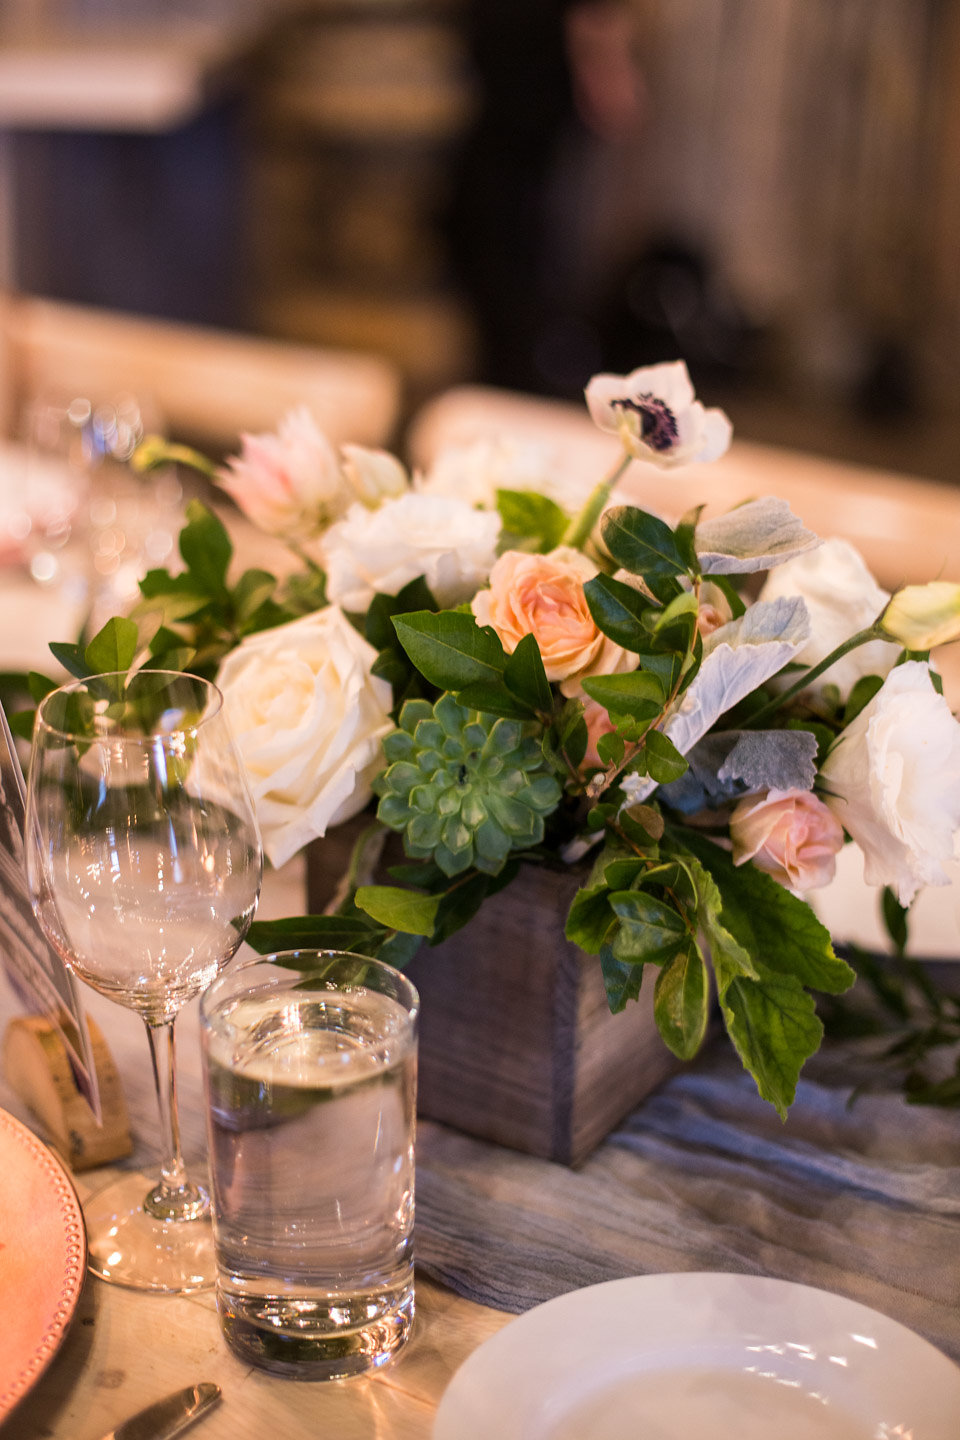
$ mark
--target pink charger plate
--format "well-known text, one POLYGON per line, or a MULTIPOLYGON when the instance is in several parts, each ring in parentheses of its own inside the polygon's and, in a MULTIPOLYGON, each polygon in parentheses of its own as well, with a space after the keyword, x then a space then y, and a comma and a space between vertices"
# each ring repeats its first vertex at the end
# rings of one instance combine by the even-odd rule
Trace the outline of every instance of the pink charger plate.
POLYGON ((0 1333, 0 1423, 38 1379, 63 1340, 76 1309, 85 1277, 86 1241, 81 1207, 69 1177, 57 1157, 25 1126, 0 1109, 0 1333))

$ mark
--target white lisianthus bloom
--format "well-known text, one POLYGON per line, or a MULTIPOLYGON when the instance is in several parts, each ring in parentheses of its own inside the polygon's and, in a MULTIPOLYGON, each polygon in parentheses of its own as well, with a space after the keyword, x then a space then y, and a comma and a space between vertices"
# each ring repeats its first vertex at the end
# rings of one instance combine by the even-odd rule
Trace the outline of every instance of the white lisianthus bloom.
POLYGON ((449 446, 439 452, 426 473, 416 476, 415 487, 424 494, 456 496, 477 508, 496 509, 498 490, 536 492, 568 511, 580 509, 592 487, 592 480, 587 476, 579 483, 564 475, 547 448, 539 445, 490 437, 467 444, 449 446))
POLYGON ((240 456, 230 457, 217 474, 217 481, 253 523, 266 532, 286 539, 311 540, 345 511, 355 498, 334 450, 304 405, 285 415, 275 434, 242 435, 240 456))
POLYGON ((726 452, 733 430, 728 417, 719 409, 706 409, 696 399, 686 366, 681 360, 638 369, 625 376, 598 374, 589 381, 585 394, 590 414, 599 428, 617 434, 629 455, 664 468, 695 462, 713 461, 726 452))
POLYGON ((310 840, 360 811, 372 796, 371 783, 384 764, 380 740, 393 728, 391 685, 369 673, 376 654, 337 607, 332 606, 247 638, 225 658, 218 676, 227 715, 248 776, 266 855, 279 867, 310 840))
MULTIPOLYGON (((842 642, 874 623, 891 597, 876 582, 858 551, 847 541, 832 537, 815 549, 798 556, 769 571, 759 598, 767 602, 791 595, 803 598, 810 618, 810 639, 796 657, 797 662, 809 667, 817 664, 842 642)), ((829 684, 836 685, 844 699, 863 675, 888 675, 899 654, 899 646, 879 639, 859 646, 837 661, 812 683, 817 691, 829 684)))
POLYGON ((398 459, 387 451, 345 443, 341 448, 344 475, 352 488, 356 498, 369 508, 375 508, 387 498, 396 497, 406 493, 409 483, 406 469, 398 459))
POLYGON ((327 598, 351 612, 365 612, 376 593, 397 594, 407 583, 422 575, 441 606, 453 606, 471 597, 488 576, 496 558, 496 546, 501 524, 498 513, 478 511, 461 499, 410 492, 371 511, 354 504, 344 519, 328 530, 321 544, 322 560, 327 577, 327 598))
POLYGON ((944 864, 954 856, 954 836, 960 825, 960 727, 942 696, 935 690, 926 664, 910 661, 891 671, 878 693, 842 733, 829 752, 821 772, 825 800, 844 828, 864 853, 864 877, 868 884, 894 887, 903 906, 909 904, 921 886, 950 883, 944 864))

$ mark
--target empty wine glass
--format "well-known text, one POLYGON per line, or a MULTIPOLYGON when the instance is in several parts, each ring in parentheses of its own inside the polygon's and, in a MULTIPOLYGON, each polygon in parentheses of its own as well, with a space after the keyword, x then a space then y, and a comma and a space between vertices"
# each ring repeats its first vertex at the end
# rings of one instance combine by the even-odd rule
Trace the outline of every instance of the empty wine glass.
POLYGON ((102 1278, 136 1288, 181 1292, 212 1284, 214 1269, 208 1195, 187 1178, 180 1150, 174 1063, 174 1020, 181 1007, 204 989, 237 950, 255 913, 262 873, 261 847, 250 795, 216 687, 193 675, 144 669, 134 674, 99 675, 65 685, 47 695, 37 710, 29 773, 25 840, 28 882, 38 922, 69 970, 98 992, 139 1013, 147 1027, 161 1121, 163 1156, 159 1184, 128 1173, 85 1205, 90 1266, 102 1278))

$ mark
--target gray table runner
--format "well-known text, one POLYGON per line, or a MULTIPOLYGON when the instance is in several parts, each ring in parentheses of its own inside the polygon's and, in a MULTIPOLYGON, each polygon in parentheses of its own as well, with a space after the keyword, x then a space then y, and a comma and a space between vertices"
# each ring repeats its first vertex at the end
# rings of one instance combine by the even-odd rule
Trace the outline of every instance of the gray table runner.
POLYGON ((763 1102, 721 1040, 695 1067, 674 1078, 638 1107, 578 1171, 511 1153, 425 1123, 421 1128, 418 1170, 418 1258, 423 1269, 468 1298, 516 1312, 576 1287, 629 1275, 695 1270, 744 1271, 813 1285, 868 1304, 916 1330, 960 1360, 960 1113, 908 1106, 897 1092, 863 1095, 850 1107, 851 1076, 862 1069, 863 1046, 829 1046, 808 1067, 786 1124, 763 1102))
MULTIPOLYGON (((829 1045, 808 1065, 786 1125, 761 1101, 724 1040, 639 1106, 578 1171, 512 1152, 422 1121, 418 1137, 417 1250, 419 1268, 468 1298, 515 1313, 571 1289, 622 1276, 696 1270, 751 1272, 809 1284, 856 1299, 899 1320, 960 1361, 960 1113, 908 1106, 898 1093, 867 1094, 849 1106, 850 1085, 867 1072, 862 1045, 829 1045)), ((155 1166, 156 1113, 146 1041, 139 1018, 85 990, 84 1001, 100 1024, 121 1073, 137 1147, 132 1163, 155 1166)), ((205 1149, 196 1002, 178 1020, 178 1066, 183 1144, 188 1161, 201 1166, 205 1149)), ((37 1126, 5 1080, 0 1080, 0 1106, 37 1126)), ((0 975, 0 1024, 17 1013, 12 994, 0 975)))

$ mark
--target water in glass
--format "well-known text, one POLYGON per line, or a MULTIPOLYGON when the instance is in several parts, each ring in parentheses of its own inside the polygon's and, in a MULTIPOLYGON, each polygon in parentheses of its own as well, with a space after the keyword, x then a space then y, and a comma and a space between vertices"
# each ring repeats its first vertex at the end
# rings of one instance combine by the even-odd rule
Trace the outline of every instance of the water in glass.
POLYGON ((375 1368, 394 1356, 408 1336, 413 1314, 413 1222, 416 1061, 415 1018, 404 999, 364 984, 341 985, 337 978, 250 988, 226 999, 218 1010, 215 992, 230 985, 227 974, 204 1003, 204 1033, 219 1305, 225 1336, 233 1348, 272 1372, 310 1378, 337 1378, 375 1368))

